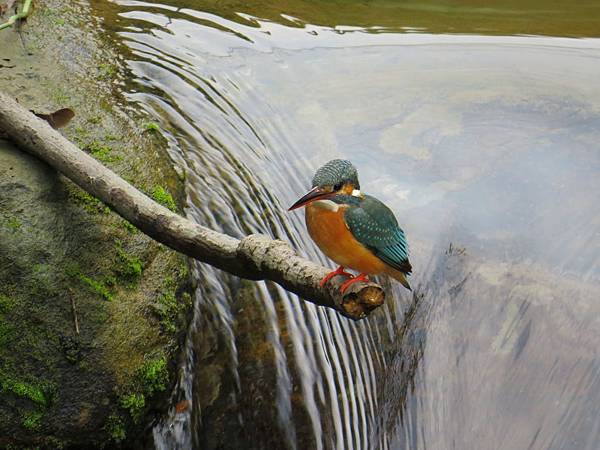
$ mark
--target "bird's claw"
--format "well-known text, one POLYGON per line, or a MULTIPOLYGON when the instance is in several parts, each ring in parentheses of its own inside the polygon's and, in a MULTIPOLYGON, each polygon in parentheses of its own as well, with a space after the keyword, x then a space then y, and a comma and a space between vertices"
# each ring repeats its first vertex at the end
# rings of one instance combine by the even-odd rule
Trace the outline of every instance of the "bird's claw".
POLYGON ((328 281, 332 278, 339 275, 344 275, 353 278, 352 274, 348 272, 346 272, 342 266, 340 266, 335 270, 333 271, 328 274, 322 279, 320 283, 320 287, 323 288, 328 281))
POLYGON ((370 280, 368 279, 366 274, 359 274, 359 275, 350 279, 346 281, 340 286, 340 290, 342 294, 354 283, 361 281, 365 282, 369 282, 370 280))

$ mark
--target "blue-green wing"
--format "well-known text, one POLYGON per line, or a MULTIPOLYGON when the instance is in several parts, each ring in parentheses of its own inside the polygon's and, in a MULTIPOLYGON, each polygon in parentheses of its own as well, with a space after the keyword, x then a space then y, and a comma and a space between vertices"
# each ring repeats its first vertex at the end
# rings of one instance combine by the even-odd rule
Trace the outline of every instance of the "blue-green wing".
POLYGON ((404 232, 399 226, 393 212, 384 204, 372 196, 367 196, 356 206, 349 207, 345 214, 345 221, 354 237, 373 252, 379 258, 392 267, 406 274, 410 274, 412 268, 408 259, 408 246, 404 232))

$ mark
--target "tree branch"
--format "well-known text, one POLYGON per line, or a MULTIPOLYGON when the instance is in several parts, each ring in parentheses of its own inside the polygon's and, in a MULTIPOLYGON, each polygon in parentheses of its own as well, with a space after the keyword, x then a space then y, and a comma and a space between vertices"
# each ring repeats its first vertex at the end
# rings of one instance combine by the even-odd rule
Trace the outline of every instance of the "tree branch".
POLYGON ((345 316, 357 320, 365 317, 374 309, 383 304, 385 292, 376 283, 355 282, 342 296, 338 288, 346 278, 335 276, 324 289, 319 286, 319 281, 330 271, 324 267, 299 257, 287 243, 261 235, 250 235, 240 240, 194 223, 174 213, 151 199, 69 141, 45 122, 24 108, 6 94, 0 92, 0 130, 27 152, 44 161, 89 193, 100 200, 147 235, 177 251, 240 277, 255 280, 273 280, 285 289, 313 303, 335 309, 345 316))

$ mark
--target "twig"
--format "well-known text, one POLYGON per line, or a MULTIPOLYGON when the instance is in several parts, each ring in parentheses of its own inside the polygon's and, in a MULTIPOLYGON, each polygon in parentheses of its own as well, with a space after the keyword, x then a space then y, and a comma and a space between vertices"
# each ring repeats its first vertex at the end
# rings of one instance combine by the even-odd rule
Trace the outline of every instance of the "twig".
POLYGON ((0 30, 7 28, 15 24, 18 20, 22 20, 26 18, 29 14, 31 9, 32 0, 25 0, 23 8, 20 12, 9 17, 8 21, 0 25, 0 30))
POLYGON ((76 334, 79 335, 80 333, 79 325, 78 320, 75 302, 75 295, 72 289, 70 288, 69 287, 71 305, 73 317, 74 326, 76 334))

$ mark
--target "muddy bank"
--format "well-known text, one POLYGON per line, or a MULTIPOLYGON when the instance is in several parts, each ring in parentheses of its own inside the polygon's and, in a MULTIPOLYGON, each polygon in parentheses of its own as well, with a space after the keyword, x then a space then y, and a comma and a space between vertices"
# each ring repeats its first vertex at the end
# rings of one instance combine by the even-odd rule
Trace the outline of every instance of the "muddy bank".
MULTIPOLYGON (((75 446, 110 447, 136 442, 164 402, 174 380, 179 347, 191 304, 187 260, 155 243, 89 195, 46 166, 5 141, 0 141, 0 448, 36 445, 55 448, 75 446)), ((172 209, 181 210, 183 194, 182 181, 174 171, 159 130, 150 117, 142 117, 122 108, 118 87, 123 81, 118 58, 111 43, 102 36, 99 20, 93 17, 86 5, 60 1, 37 1, 28 22, 15 29, 0 30, 0 89, 12 95, 29 108, 44 113, 68 106, 75 111, 75 119, 63 130, 64 134, 106 165, 172 209)))

